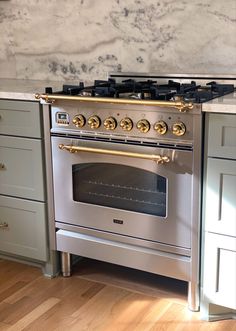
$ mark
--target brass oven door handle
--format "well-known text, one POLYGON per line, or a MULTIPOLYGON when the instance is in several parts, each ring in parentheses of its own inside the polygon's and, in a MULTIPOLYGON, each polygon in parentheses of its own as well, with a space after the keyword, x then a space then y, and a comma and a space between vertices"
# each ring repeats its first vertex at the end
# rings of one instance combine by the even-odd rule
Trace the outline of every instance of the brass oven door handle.
POLYGON ((60 144, 58 147, 59 147, 59 149, 67 151, 71 153, 83 152, 87 152, 101 154, 109 155, 122 156, 145 159, 154 161, 158 164, 162 164, 170 162, 170 158, 169 157, 164 155, 164 156, 161 155, 137 153, 114 150, 111 150, 96 148, 77 146, 76 146, 60 144))

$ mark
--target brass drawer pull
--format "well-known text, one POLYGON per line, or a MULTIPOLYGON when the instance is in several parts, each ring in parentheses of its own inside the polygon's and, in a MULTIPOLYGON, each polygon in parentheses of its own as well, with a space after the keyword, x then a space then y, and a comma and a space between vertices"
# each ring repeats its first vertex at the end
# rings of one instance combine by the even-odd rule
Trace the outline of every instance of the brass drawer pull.
POLYGON ((67 146, 62 144, 58 145, 59 149, 67 151, 71 153, 84 152, 96 153, 101 154, 109 155, 122 156, 137 158, 146 159, 154 161, 158 164, 162 164, 170 162, 170 158, 167 156, 156 155, 150 154, 152 155, 146 154, 136 153, 121 151, 113 150, 109 150, 94 148, 78 146, 67 146))
POLYGON ((3 164, 5 163, 0 163, 0 170, 5 170, 6 168, 7 167, 3 164))
POLYGON ((0 229, 5 229, 9 227, 8 223, 4 222, 2 223, 0 223, 0 229))

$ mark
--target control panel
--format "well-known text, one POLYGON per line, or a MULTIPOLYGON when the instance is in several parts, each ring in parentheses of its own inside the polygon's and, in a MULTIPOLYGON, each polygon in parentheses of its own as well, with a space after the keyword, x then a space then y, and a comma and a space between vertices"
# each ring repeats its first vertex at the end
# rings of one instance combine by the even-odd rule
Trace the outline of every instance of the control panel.
POLYGON ((168 114, 151 111, 146 112, 118 111, 110 111, 106 109, 98 111, 98 110, 84 110, 73 109, 73 111, 62 111, 54 111, 54 117, 56 120, 53 126, 58 128, 57 132, 64 126, 66 131, 73 131, 74 135, 79 129, 80 133, 85 132, 91 134, 106 134, 137 137, 145 136, 150 138, 169 139, 177 139, 190 140, 192 136, 193 118, 192 114, 180 114, 179 112, 167 113, 168 114))
POLYGON ((69 114, 65 112, 57 112, 56 115, 56 123, 59 125, 64 125, 68 126, 69 124, 69 114))

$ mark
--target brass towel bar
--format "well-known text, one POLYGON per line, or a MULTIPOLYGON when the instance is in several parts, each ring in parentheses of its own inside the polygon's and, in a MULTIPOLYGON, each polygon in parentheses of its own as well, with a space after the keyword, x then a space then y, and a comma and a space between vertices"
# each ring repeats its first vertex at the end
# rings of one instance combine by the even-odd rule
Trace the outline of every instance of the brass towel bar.
POLYGON ((118 104, 116 105, 122 104, 137 105, 154 106, 167 107, 176 108, 181 112, 186 112, 187 110, 191 110, 193 107, 193 103, 189 102, 190 103, 182 101, 184 100, 172 101, 167 101, 139 99, 130 99, 99 97, 88 97, 78 96, 66 95, 46 94, 40 94, 38 93, 34 95, 37 100, 43 99, 46 103, 53 103, 58 100, 76 101, 85 102, 103 103, 118 104))

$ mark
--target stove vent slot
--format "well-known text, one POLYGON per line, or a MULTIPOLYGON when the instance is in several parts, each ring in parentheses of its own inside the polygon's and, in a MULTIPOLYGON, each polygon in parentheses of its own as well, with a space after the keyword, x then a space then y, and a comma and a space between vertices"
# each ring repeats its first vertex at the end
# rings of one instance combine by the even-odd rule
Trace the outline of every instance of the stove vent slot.
POLYGON ((142 142, 142 145, 153 147, 159 147, 159 143, 157 142, 152 142, 144 141, 146 142, 142 142))
POLYGON ((123 143, 126 141, 124 139, 112 138, 109 139, 110 142, 119 143, 123 143))
POLYGON ((174 144, 163 143, 159 143, 158 146, 164 148, 175 148, 176 145, 174 144))
POLYGON ((177 149, 186 150, 192 151, 193 150, 192 146, 186 145, 175 145, 176 150, 177 149))

